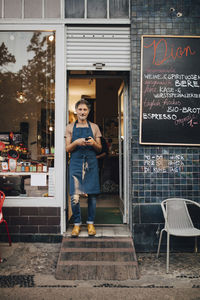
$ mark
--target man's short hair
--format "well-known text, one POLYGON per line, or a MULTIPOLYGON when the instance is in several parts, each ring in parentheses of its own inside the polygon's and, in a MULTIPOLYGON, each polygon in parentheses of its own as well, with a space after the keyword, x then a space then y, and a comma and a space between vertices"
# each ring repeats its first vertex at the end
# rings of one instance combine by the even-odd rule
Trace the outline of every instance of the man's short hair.
POLYGON ((88 107, 89 111, 91 107, 89 102, 88 101, 84 99, 80 99, 80 100, 76 102, 75 107, 75 109, 78 109, 78 106, 82 104, 84 104, 88 107))

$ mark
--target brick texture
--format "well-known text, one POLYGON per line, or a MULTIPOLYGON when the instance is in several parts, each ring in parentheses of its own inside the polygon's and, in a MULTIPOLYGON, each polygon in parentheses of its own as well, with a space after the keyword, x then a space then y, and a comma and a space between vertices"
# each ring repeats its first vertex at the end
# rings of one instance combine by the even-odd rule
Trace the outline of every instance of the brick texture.
MULTIPOLYGON (((32 207, 14 208, 8 207, 10 208, 3 208, 4 219, 7 221, 9 229, 10 234, 24 234, 60 234, 60 208, 42 207, 38 208, 36 207, 32 207)), ((0 234, 5 236, 7 233, 3 223, 0 227, 0 234)))

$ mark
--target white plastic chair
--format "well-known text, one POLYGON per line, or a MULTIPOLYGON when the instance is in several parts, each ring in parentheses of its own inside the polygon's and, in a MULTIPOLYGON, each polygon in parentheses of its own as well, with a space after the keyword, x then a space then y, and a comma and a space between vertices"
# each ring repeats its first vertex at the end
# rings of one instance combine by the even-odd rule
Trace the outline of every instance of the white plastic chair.
POLYGON ((157 254, 157 259, 159 255, 163 231, 167 231, 167 248, 166 269, 166 273, 170 272, 169 271, 169 259, 170 239, 170 235, 176 236, 191 237, 195 237, 195 252, 197 252, 197 236, 200 236, 200 230, 194 227, 194 226, 188 211, 187 204, 192 204, 197 206, 200 207, 200 204, 196 202, 190 200, 177 198, 170 198, 172 199, 167 199, 163 201, 162 200, 161 206, 163 213, 165 221, 165 225, 163 229, 161 230, 158 247, 157 254))

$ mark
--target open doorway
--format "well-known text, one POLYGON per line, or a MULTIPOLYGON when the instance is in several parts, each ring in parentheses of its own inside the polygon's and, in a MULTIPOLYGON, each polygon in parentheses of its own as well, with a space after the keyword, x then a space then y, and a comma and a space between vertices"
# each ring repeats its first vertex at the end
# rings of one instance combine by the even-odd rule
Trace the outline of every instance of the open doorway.
MULTIPOLYGON (((67 76, 68 80, 68 122, 73 122, 76 120, 75 103, 81 98, 87 99, 91 105, 91 111, 89 115, 88 120, 95 123, 99 126, 106 143, 107 149, 105 157, 99 160, 99 169, 101 193, 97 198, 97 204, 95 224, 119 224, 128 223, 127 215, 128 199, 126 196, 126 181, 128 177, 126 167, 126 160, 124 156, 125 150, 124 148, 126 144, 124 140, 127 130, 124 116, 126 113, 128 100, 124 96, 125 86, 127 89, 127 78, 128 74, 125 72, 112 72, 70 71, 67 76)), ((81 197, 81 210, 83 223, 87 216, 87 197, 81 197)))

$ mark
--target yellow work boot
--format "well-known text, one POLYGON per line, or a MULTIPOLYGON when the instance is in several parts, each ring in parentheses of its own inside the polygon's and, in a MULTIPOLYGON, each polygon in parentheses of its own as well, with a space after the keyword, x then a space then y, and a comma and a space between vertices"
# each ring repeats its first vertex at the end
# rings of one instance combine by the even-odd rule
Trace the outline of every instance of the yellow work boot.
POLYGON ((74 225, 71 235, 71 237, 78 237, 81 230, 81 229, 80 225, 74 225))
POLYGON ((88 224, 88 234, 89 236, 93 236, 96 235, 96 231, 94 225, 95 224, 88 224))

